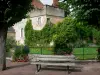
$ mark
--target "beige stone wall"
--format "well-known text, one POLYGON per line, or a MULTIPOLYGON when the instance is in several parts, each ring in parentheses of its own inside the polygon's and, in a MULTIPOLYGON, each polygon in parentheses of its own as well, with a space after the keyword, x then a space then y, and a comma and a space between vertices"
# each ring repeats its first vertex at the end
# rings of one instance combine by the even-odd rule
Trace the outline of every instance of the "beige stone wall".
POLYGON ((46 6, 46 14, 49 15, 54 16, 63 17, 64 19, 64 10, 50 6, 46 6))
POLYGON ((15 32, 8 32, 7 35, 7 37, 11 37, 15 38, 15 32))
POLYGON ((53 24, 57 24, 57 23, 62 21, 64 19, 62 17, 52 16, 46 16, 50 18, 50 20, 53 24))
POLYGON ((31 11, 28 15, 32 18, 32 17, 43 16, 49 15, 53 16, 64 17, 64 10, 51 6, 47 5, 46 5, 42 8, 44 9, 35 9, 31 11))
POLYGON ((46 15, 46 8, 45 5, 43 9, 34 9, 30 12, 29 13, 28 15, 32 18, 34 17, 46 15))

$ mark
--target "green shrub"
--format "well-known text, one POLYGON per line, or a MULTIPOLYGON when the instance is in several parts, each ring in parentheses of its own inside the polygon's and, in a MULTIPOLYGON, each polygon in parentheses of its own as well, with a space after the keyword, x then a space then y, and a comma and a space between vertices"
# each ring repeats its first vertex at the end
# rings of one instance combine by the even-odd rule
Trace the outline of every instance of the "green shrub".
POLYGON ((54 49, 54 53, 57 54, 71 54, 73 49, 72 50, 74 42, 76 42, 77 38, 77 33, 75 32, 75 28, 73 24, 74 24, 73 21, 73 19, 69 18, 65 18, 64 21, 61 22, 57 24, 56 29, 55 27, 56 32, 55 33, 53 36, 54 40, 54 46, 55 44, 54 48, 55 47, 54 49))
POLYGON ((27 56, 28 56, 29 51, 29 47, 25 45, 26 46, 16 46, 13 58, 13 60, 17 61, 19 59, 23 59, 27 56))
POLYGON ((7 37, 6 42, 6 52, 10 52, 10 49, 14 48, 16 46, 16 42, 14 38, 12 37, 7 37))
POLYGON ((22 53, 22 47, 20 46, 16 46, 15 48, 14 57, 13 55, 13 60, 15 60, 15 61, 21 57, 22 53))
POLYGON ((93 31, 93 37, 96 42, 94 42, 98 45, 100 45, 100 30, 98 30, 94 28, 92 31, 93 31))
POLYGON ((97 50, 98 54, 97 53, 97 58, 100 62, 100 46, 97 50))
POLYGON ((72 54, 73 49, 71 48, 56 48, 55 50, 55 54, 60 55, 72 54))
POLYGON ((71 54, 72 54, 73 49, 71 45, 69 46, 67 46, 67 44, 60 42, 61 43, 57 42, 59 43, 55 42, 54 53, 58 55, 71 54))
POLYGON ((27 55, 28 55, 29 51, 29 47, 25 45, 23 48, 22 53, 22 54, 27 55))

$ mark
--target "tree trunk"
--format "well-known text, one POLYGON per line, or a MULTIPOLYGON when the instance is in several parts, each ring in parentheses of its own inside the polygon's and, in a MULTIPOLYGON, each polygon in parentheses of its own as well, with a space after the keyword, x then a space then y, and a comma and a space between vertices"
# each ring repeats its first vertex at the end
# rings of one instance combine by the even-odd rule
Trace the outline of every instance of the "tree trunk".
POLYGON ((7 32, 8 28, 4 28, 0 29, 0 71, 7 69, 6 68, 6 42, 7 32))

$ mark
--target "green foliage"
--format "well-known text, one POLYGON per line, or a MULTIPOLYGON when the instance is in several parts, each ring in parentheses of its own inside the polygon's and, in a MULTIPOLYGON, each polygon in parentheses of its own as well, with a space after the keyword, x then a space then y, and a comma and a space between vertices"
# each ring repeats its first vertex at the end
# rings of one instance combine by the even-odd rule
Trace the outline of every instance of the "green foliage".
POLYGON ((92 30, 93 28, 88 26, 87 23, 83 22, 79 22, 75 24, 75 28, 77 33, 80 40, 92 40, 92 30))
POLYGON ((28 19, 26 24, 25 28, 24 32, 25 30, 25 44, 31 46, 32 46, 32 43, 33 39, 32 41, 33 37, 33 29, 32 24, 30 19, 28 19))
POLYGON ((56 31, 57 38, 61 39, 59 41, 60 44, 60 41, 64 41, 61 43, 67 42, 68 43, 76 41, 77 35, 74 28, 76 28, 74 26, 73 19, 68 17, 66 18, 65 18, 63 22, 59 23, 58 24, 56 28, 57 33, 56 31))
POLYGON ((57 52, 58 54, 60 50, 60 54, 62 50, 63 51, 67 53, 65 54, 70 54, 72 52, 73 44, 77 39, 77 33, 75 31, 74 23, 72 18, 68 17, 66 18, 65 18, 63 22, 58 23, 56 27, 56 31, 54 35, 53 35, 55 46, 54 52, 57 54, 57 52), (67 50, 68 50, 68 51, 67 52, 67 50))
POLYGON ((49 44, 52 40, 52 34, 53 36, 52 29, 52 24, 51 22, 49 26, 48 22, 44 28, 43 28, 41 32, 42 33, 41 36, 42 34, 42 39, 41 40, 45 41, 42 43, 49 44))
POLYGON ((14 61, 15 59, 15 61, 21 57, 22 53, 22 46, 16 46, 13 58, 14 61))
POLYGON ((22 50, 22 54, 24 55, 28 55, 28 54, 30 51, 29 47, 26 45, 25 45, 22 50))
POLYGON ((7 37, 6 42, 6 52, 10 52, 10 49, 14 48, 16 46, 16 42, 14 38, 12 37, 7 37))
POLYGON ((12 0, 0 0, 0 20, 1 28, 5 27, 9 27, 13 25, 17 22, 21 21, 22 19, 26 17, 27 12, 28 12, 32 9, 32 5, 31 4, 32 0, 16 0, 18 1, 12 0))
POLYGON ((34 48, 35 47, 40 46, 40 42, 42 42, 41 39, 41 35, 42 37, 41 32, 40 30, 33 30, 33 41, 32 39, 33 43, 34 48))
POLYGON ((42 49, 37 47, 33 48, 30 48, 30 54, 41 54, 41 53, 45 55, 53 55, 54 53, 53 52, 53 48, 49 48, 47 47, 43 48, 42 46, 42 49))
MULTIPOLYGON (((27 21, 27 24, 25 28, 25 37, 26 35, 25 39, 27 39, 26 43, 28 46, 37 47, 46 47, 50 46, 50 42, 53 41, 54 43, 54 48, 55 46, 54 50, 55 54, 65 54, 63 53, 69 54, 73 51, 73 47, 83 47, 83 45, 88 45, 89 42, 90 44, 93 40, 93 36, 95 39, 95 37, 97 38, 96 34, 94 33, 93 33, 92 29, 93 31, 93 27, 89 27, 87 22, 77 22, 77 20, 76 19, 71 17, 72 16, 67 16, 69 17, 66 17, 63 21, 58 23, 59 24, 54 25, 47 23, 43 29, 41 30, 34 30, 32 29, 32 25, 30 20, 27 21)), ((95 30, 94 32, 96 32, 95 30)))
POLYGON ((34 30, 32 27, 32 25, 31 20, 28 20, 26 25, 25 28, 25 44, 29 46, 37 47, 38 46, 39 47, 48 46, 48 45, 51 41, 52 31, 51 33, 52 24, 50 23, 46 24, 44 28, 41 30, 34 30), (50 24, 50 25, 49 26, 49 24, 50 24))
POLYGON ((27 46, 16 46, 13 58, 13 60, 17 61, 19 59, 24 59, 24 56, 27 56, 29 52, 29 47, 27 46))
POLYGON ((93 30, 93 37, 95 41, 96 39, 96 44, 99 44, 100 46, 100 30, 98 30, 94 28, 93 28, 92 32, 93 30))
POLYGON ((98 54, 97 53, 97 58, 100 62, 100 46, 97 50, 98 54))
POLYGON ((88 22, 88 25, 92 25, 98 27, 100 27, 100 13, 99 15, 100 11, 100 7, 99 3, 100 5, 100 0, 64 0, 68 5, 69 3, 69 8, 71 5, 71 9, 72 8, 74 13, 75 13, 74 17, 75 17, 79 20, 77 21, 81 21, 86 22, 84 21, 88 22))
POLYGON ((65 17, 69 15, 70 13, 70 9, 68 3, 64 2, 61 2, 60 0, 59 4, 59 8, 63 9, 65 13, 65 17))
POLYGON ((58 54, 60 53, 63 54, 61 53, 66 53, 70 54, 72 51, 74 46, 75 47, 81 47, 86 46, 93 41, 93 35, 92 31, 93 27, 89 27, 87 23, 85 22, 77 22, 77 20, 76 19, 69 16, 70 17, 66 17, 64 20, 53 27, 54 32, 53 36, 54 44, 55 42, 55 47, 54 52, 58 54))
POLYGON ((33 36, 34 46, 38 46, 37 45, 41 47, 41 46, 45 47, 43 46, 49 46, 47 45, 51 42, 51 38, 52 34, 51 32, 52 24, 48 25, 50 24, 46 24, 44 28, 41 30, 33 30, 33 36))

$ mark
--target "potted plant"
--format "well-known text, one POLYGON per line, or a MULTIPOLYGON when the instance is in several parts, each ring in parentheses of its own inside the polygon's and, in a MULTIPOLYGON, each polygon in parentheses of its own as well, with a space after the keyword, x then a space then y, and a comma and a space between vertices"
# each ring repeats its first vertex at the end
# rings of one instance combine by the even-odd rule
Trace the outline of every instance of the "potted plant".
POLYGON ((23 52, 23 58, 25 61, 29 61, 28 60, 29 48, 26 44, 24 47, 23 47, 22 54, 23 52))

